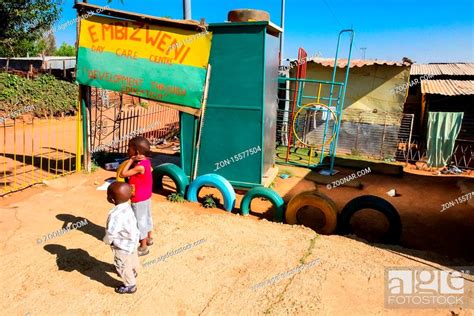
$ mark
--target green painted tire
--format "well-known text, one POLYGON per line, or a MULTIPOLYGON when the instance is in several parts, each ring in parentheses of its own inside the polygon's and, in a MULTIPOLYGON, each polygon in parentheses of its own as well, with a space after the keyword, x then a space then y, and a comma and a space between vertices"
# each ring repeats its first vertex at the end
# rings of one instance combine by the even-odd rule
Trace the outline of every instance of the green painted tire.
POLYGON ((240 207, 243 215, 249 215, 251 201, 255 198, 260 197, 266 198, 266 199, 270 200, 273 205, 276 209, 276 212, 274 216, 274 220, 278 222, 282 222, 284 217, 285 208, 285 204, 282 198, 277 192, 272 189, 263 187, 257 187, 252 189, 247 192, 242 200, 240 207))
POLYGON ((175 184, 177 189, 177 193, 181 194, 184 198, 187 188, 189 184, 189 180, 182 169, 176 165, 171 163, 164 163, 154 168, 152 173, 153 177, 153 192, 156 192, 164 188, 162 182, 164 176, 167 176, 171 178, 175 184))

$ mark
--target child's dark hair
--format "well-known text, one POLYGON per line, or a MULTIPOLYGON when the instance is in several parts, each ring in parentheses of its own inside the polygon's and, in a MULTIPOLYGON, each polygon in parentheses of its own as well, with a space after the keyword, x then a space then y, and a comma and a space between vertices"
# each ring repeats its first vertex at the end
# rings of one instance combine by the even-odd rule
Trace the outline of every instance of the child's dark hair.
POLYGON ((129 146, 130 146, 135 149, 138 153, 146 156, 149 155, 150 151, 150 143, 145 137, 141 136, 136 136, 129 141, 129 146))

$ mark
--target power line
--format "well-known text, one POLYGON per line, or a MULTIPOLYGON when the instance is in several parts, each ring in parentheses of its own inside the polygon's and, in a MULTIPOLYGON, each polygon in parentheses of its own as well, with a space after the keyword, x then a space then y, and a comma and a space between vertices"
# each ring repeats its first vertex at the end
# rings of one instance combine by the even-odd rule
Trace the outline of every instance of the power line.
POLYGON ((337 17, 334 12, 326 1, 327 0, 322 0, 330 12, 333 16, 334 18, 340 26, 342 29, 343 25, 342 24, 337 17))
POLYGON ((361 47, 360 49, 362 52, 362 59, 365 60, 366 53, 367 47, 361 47))

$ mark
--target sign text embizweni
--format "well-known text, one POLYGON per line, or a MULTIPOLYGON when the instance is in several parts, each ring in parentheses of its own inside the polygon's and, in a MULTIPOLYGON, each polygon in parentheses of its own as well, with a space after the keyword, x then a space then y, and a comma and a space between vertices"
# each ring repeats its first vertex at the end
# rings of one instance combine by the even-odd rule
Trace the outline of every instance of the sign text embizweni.
MULTIPOLYGON (((160 31, 151 33, 149 25, 141 22, 132 22, 125 21, 121 22, 116 22, 98 25, 94 24, 87 28, 92 43, 98 43, 101 41, 129 41, 142 42, 150 46, 150 50, 149 61, 168 64, 172 62, 182 63, 185 58, 191 51, 193 47, 182 44, 179 46, 175 45, 180 41, 171 34, 160 31), (155 56, 153 48, 167 55, 171 53, 171 57, 155 56), (176 47, 173 51, 168 50, 169 46, 176 47)), ((117 56, 133 59, 138 59, 138 52, 127 48, 118 48, 115 52, 117 56)), ((94 45, 92 49, 96 51, 102 51, 103 47, 94 45)))

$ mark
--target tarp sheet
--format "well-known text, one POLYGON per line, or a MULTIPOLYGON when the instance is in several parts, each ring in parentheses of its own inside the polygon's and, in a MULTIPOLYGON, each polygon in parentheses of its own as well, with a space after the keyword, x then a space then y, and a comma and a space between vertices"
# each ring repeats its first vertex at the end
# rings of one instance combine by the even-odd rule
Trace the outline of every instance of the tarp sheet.
POLYGON ((462 112, 429 112, 428 119, 428 135, 427 146, 428 166, 433 167, 442 167, 446 166, 453 152, 454 146, 461 127, 464 113, 462 112))
MULTIPOLYGON (((415 82, 411 83, 409 80, 409 67, 403 66, 373 65, 374 66, 355 67, 351 68, 347 88, 344 107, 343 119, 346 121, 358 122, 372 124, 378 124, 375 120, 378 115, 363 115, 367 113, 377 114, 385 119, 382 124, 400 126, 400 116, 403 112, 404 105, 410 84, 418 84, 415 82), (392 114, 386 117, 386 113, 392 114)), ((307 78, 318 80, 331 80, 333 69, 332 67, 326 67, 310 62, 307 67, 307 78)), ((316 96, 319 88, 317 84, 310 84, 306 83, 304 87, 304 96, 316 96)), ((345 69, 337 68, 336 81, 340 82, 344 82, 345 69)), ((321 92, 321 97, 329 97, 330 93, 330 85, 322 85, 321 92)), ((314 99, 302 97, 302 104, 314 102, 314 99)), ((335 97, 339 89, 335 88, 335 97)), ((327 100, 321 103, 327 103, 327 100)))

